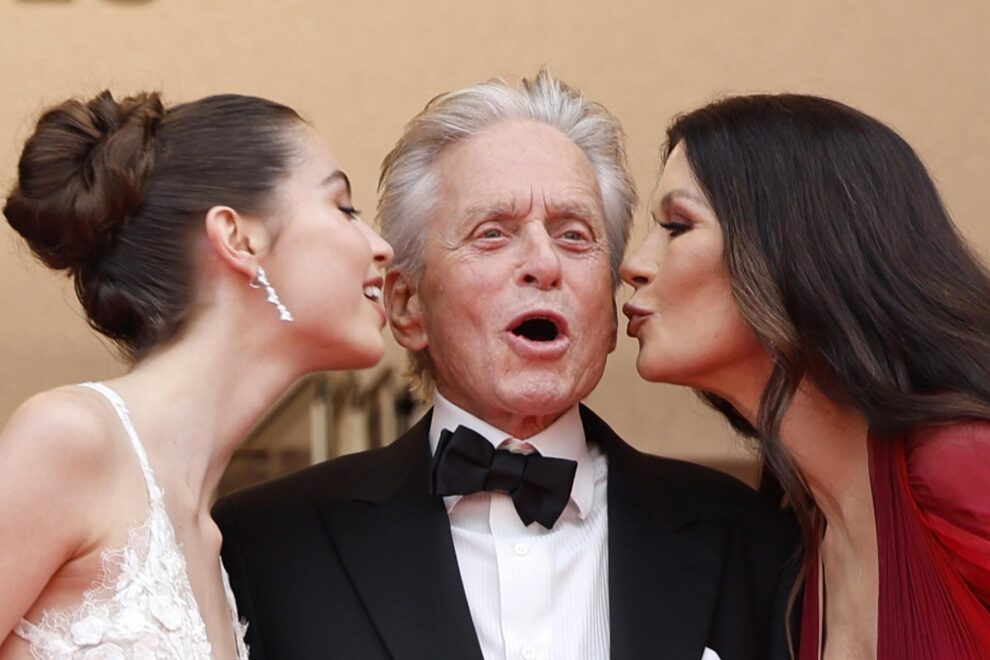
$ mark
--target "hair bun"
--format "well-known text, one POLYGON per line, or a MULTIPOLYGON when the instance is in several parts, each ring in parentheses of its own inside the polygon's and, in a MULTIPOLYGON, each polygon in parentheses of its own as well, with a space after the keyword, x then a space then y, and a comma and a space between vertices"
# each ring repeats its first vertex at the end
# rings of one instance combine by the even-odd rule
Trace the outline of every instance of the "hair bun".
POLYGON ((87 102, 72 99, 46 111, 39 120, 34 132, 25 145, 18 164, 18 183, 7 198, 4 213, 9 223, 28 243, 35 254, 50 268, 75 270, 95 263, 112 243, 117 231, 142 204, 145 184, 153 169, 155 157, 155 131, 165 112, 158 93, 142 93, 117 102, 107 90, 87 102))

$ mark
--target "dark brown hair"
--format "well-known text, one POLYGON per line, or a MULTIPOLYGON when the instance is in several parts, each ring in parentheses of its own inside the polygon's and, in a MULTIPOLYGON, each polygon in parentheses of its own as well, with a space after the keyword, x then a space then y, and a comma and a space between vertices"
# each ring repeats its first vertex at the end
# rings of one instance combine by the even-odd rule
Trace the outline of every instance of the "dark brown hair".
POLYGON ((234 95, 213 96, 166 109, 157 93, 143 93, 117 101, 106 91, 88 101, 69 100, 45 112, 25 145, 18 164, 18 182, 5 201, 4 216, 42 262, 52 269, 67 271, 74 279, 76 293, 93 328, 116 341, 126 355, 135 360, 154 346, 172 337, 188 314, 192 296, 194 238, 200 234, 204 214, 213 206, 227 205, 243 213, 265 212, 275 186, 287 175, 298 147, 289 131, 302 121, 293 109, 264 99, 234 95))
POLYGON ((765 465, 770 467, 764 488, 778 487, 793 505, 808 542, 815 542, 821 516, 779 437, 780 423, 800 382, 807 377, 831 399, 861 410, 873 431, 891 437, 913 428, 968 418, 990 418, 990 276, 953 227, 934 183, 913 149, 889 127, 857 110, 828 99, 799 95, 756 95, 724 99, 676 118, 668 130, 665 157, 681 142, 695 176, 718 217, 724 237, 724 265, 741 312, 774 361, 774 369, 760 401, 757 424, 753 426, 726 401, 710 393, 699 393, 741 432, 758 439, 765 465))

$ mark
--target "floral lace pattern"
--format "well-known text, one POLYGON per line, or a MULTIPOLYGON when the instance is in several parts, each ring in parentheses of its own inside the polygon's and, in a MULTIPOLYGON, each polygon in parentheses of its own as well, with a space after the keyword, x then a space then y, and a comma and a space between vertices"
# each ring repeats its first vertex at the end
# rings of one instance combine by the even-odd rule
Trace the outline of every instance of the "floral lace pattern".
MULTIPOLYGON (((205 625, 197 606, 189 580, 184 559, 165 508, 163 491, 158 487, 143 447, 129 419, 125 404, 116 393, 98 382, 85 385, 103 394, 113 405, 138 455, 147 484, 149 496, 149 513, 145 522, 129 532, 127 544, 123 548, 103 551, 101 556, 102 578, 84 593, 82 602, 75 607, 44 612, 37 624, 22 620, 14 632, 30 643, 32 656, 39 660, 173 660, 210 660, 212 651, 205 625)), ((221 573, 237 639, 238 660, 249 658, 244 638, 246 625, 238 620, 235 603, 222 562, 221 573)))

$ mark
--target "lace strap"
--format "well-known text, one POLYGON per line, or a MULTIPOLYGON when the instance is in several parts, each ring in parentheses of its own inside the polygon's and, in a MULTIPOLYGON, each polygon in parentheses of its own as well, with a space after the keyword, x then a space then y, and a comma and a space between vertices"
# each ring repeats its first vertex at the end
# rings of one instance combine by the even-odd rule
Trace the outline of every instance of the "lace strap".
POLYGON ((114 390, 102 383, 96 382, 86 382, 79 385, 96 391, 109 401, 120 421, 140 462, 150 497, 157 501, 160 497, 161 492, 157 484, 144 447, 133 425, 125 402, 114 390))
POLYGON ((56 640, 57 636, 50 631, 43 628, 23 618, 22 618, 11 632, 33 646, 39 646, 44 643, 51 643, 51 640, 56 640))

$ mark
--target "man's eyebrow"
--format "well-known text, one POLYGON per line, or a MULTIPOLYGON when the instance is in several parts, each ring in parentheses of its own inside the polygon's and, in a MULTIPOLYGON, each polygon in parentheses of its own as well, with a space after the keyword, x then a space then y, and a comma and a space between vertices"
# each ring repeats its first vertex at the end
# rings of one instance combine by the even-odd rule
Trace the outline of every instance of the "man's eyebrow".
POLYGON ((349 197, 351 194, 351 184, 347 175, 341 170, 335 170, 322 181, 321 186, 327 187, 338 181, 343 181, 348 195, 349 197))
POLYGON ((560 202, 547 202, 548 214, 551 218, 558 218, 562 217, 567 218, 590 220, 597 218, 600 214, 598 207, 583 201, 577 200, 565 200, 560 202))
POLYGON ((499 218, 513 218, 522 215, 528 211, 528 204, 524 207, 513 200, 496 200, 483 202, 470 206, 466 211, 465 215, 472 221, 478 221, 499 218))

